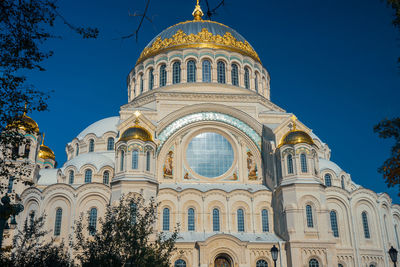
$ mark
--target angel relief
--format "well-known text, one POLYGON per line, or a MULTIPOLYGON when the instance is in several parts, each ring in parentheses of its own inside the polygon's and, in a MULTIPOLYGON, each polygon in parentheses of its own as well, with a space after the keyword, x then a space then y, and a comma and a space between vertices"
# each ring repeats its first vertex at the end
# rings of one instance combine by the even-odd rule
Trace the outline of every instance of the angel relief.
POLYGON ((249 150, 247 153, 247 160, 248 176, 249 180, 257 180, 257 166, 256 162, 254 158, 254 156, 249 150))
POLYGON ((169 151, 166 157, 163 169, 164 174, 164 178, 167 178, 172 179, 173 177, 173 151, 169 151))

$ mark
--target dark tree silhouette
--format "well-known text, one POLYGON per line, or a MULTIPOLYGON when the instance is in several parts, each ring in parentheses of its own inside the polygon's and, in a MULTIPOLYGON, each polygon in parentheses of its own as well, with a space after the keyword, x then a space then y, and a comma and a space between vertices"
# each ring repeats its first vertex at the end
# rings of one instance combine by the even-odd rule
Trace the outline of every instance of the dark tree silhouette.
POLYGON ((18 231, 13 240, 13 247, 11 252, 0 254, 0 262, 1 266, 8 267, 14 266, 19 267, 31 267, 35 266, 52 267, 63 267, 72 266, 72 261, 66 247, 63 242, 58 243, 54 239, 50 239, 50 241, 45 241, 47 236, 51 232, 43 230, 45 222, 45 216, 41 216, 35 219, 33 212, 25 221, 22 229, 18 231))
POLYGON ((99 229, 94 229, 90 223, 88 217, 82 215, 76 224, 75 235, 75 240, 70 243, 75 250, 77 258, 82 266, 91 266, 102 267, 115 266, 168 267, 171 254, 175 249, 175 241, 178 234, 177 229, 169 233, 162 232, 158 233, 154 229, 157 217, 157 205, 153 199, 146 201, 142 197, 125 196, 115 205, 108 205, 104 218, 99 220, 99 229))

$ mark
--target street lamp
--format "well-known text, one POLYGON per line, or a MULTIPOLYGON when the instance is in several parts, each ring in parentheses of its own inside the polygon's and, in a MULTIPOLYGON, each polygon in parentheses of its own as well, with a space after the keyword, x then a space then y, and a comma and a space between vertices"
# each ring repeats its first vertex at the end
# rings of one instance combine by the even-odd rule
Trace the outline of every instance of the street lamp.
POLYGON ((393 263, 394 263, 394 267, 396 267, 397 257, 398 252, 392 245, 388 252, 393 263))
POLYGON ((278 251, 279 253, 278 247, 277 249, 275 245, 274 244, 270 251, 272 256, 272 258, 274 262, 274 267, 276 267, 276 262, 278 258, 278 251))

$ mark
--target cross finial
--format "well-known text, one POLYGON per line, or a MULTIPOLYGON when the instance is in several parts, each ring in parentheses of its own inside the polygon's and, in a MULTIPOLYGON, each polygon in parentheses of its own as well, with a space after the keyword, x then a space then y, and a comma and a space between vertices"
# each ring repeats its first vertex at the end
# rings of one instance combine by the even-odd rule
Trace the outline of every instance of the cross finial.
POLYGON ((27 103, 25 100, 25 104, 24 111, 23 115, 26 115, 27 111, 27 103))
POLYGON ((293 131, 297 130, 296 129, 296 124, 297 118, 294 114, 293 116, 292 114, 291 119, 293 123, 293 131))
POLYGON ((141 114, 139 110, 136 110, 134 113, 135 117, 136 115, 135 123, 136 125, 139 124, 139 117, 141 114))
POLYGON ((197 0, 197 3, 195 8, 192 14, 194 18, 195 21, 201 21, 204 14, 199 4, 199 0, 197 0))
POLYGON ((42 143, 41 145, 44 145, 45 133, 44 134, 43 132, 42 143))

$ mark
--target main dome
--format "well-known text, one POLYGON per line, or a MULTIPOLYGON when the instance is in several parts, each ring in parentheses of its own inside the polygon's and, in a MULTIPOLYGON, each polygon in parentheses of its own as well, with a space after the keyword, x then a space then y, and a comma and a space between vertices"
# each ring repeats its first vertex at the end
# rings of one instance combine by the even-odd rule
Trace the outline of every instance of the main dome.
POLYGON ((201 19, 202 13, 200 8, 201 16, 197 16, 194 11, 194 20, 182 22, 172 26, 166 29, 156 36, 143 50, 137 62, 139 64, 148 58, 156 55, 162 52, 174 49, 193 48, 201 48, 224 49, 239 53, 243 55, 248 56, 261 63, 258 55, 251 45, 246 40, 243 36, 231 28, 223 24, 217 22, 201 19))

